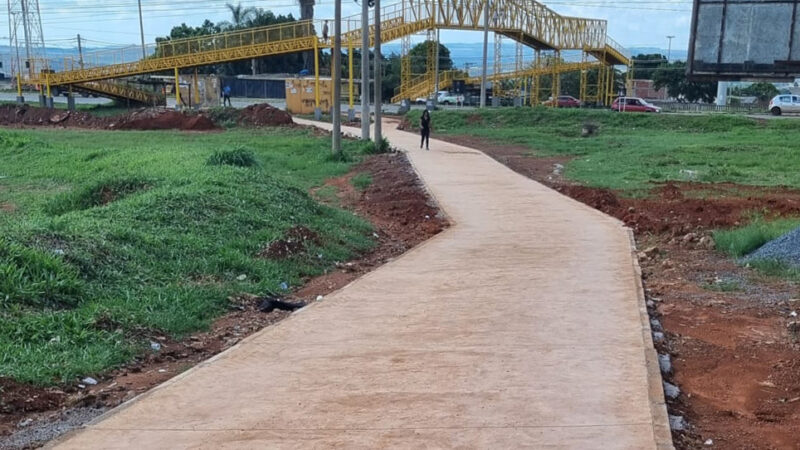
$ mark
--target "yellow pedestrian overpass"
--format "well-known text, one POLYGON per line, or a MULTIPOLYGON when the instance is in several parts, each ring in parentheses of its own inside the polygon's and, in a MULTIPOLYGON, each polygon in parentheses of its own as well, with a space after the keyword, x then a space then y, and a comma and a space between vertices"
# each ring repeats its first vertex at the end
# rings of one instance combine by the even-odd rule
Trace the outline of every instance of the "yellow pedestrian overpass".
MULTIPOLYGON (((626 51, 607 36, 607 21, 563 16, 534 0, 402 0, 402 2, 382 7, 381 36, 383 43, 399 39, 409 40, 411 35, 436 29, 482 31, 488 16, 488 28, 497 36, 502 36, 539 51, 579 50, 605 66, 630 65, 630 58, 626 51)), ((321 20, 296 22, 185 39, 164 41, 153 45, 146 52, 150 57, 137 60, 132 52, 142 53, 141 47, 132 47, 101 55, 84 55, 82 60, 68 58, 49 67, 64 67, 60 72, 45 71, 38 80, 29 80, 45 86, 62 86, 83 84, 158 72, 171 71, 296 52, 315 51, 333 46, 332 37, 325 39, 318 32, 323 29, 321 20)), ((360 16, 342 19, 342 47, 350 50, 361 47, 362 26, 360 16)), ((410 97, 412 87, 419 92, 420 86, 413 87, 409 64, 403 64, 402 84, 398 96, 410 97)), ((368 27, 371 46, 374 38, 374 24, 368 27)), ((426 84, 425 89, 432 93, 433 84, 426 84)))

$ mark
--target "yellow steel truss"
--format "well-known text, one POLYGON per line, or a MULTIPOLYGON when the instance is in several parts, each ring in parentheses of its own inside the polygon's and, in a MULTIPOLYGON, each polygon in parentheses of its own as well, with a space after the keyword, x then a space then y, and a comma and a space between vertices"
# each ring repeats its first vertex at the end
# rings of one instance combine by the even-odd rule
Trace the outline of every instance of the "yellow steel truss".
POLYGON ((145 90, 120 83, 108 81, 92 81, 90 82, 75 84, 74 88, 79 91, 83 91, 107 97, 134 102, 134 103, 149 106, 163 106, 167 104, 164 96, 145 90))
MULTIPOLYGON (((490 30, 536 49, 560 50, 567 49, 583 49, 607 64, 628 64, 629 58, 624 49, 607 36, 607 21, 562 16, 535 0, 403 0, 399 3, 382 8, 381 37, 385 43, 422 31, 432 29, 483 30, 484 10, 489 8, 490 30)), ((133 51, 140 52, 142 48, 118 50, 119 54, 107 55, 103 58, 84 54, 83 65, 71 58, 63 62, 64 71, 48 74, 46 79, 34 80, 44 84, 45 80, 52 86, 83 83, 184 68, 190 68, 288 53, 309 51, 332 46, 331 38, 323 41, 316 31, 322 29, 320 21, 301 21, 291 23, 178 40, 162 41, 149 49, 150 58, 134 61, 127 52, 133 51)), ((359 15, 342 20, 343 44, 357 48, 361 46, 362 27, 359 15)), ((371 45, 374 38, 374 24, 368 27, 371 45)))

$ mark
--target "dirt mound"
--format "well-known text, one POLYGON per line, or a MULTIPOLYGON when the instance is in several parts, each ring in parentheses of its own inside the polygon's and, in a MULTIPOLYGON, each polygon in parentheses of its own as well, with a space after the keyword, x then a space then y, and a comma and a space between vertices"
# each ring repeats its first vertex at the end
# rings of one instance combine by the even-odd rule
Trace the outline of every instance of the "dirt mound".
POLYGON ((115 122, 108 128, 126 130, 165 130, 172 129, 188 131, 205 131, 214 130, 219 128, 211 119, 201 113, 199 114, 189 114, 167 109, 159 108, 148 108, 139 110, 133 113, 116 118, 115 122))
POLYGON ((147 108, 138 110, 131 113, 109 118, 101 118, 88 113, 77 111, 70 111, 33 107, 26 105, 5 105, 0 107, 0 126, 41 126, 98 129, 143 130, 165 130, 172 129, 188 131, 206 131, 220 129, 217 125, 203 113, 195 114, 180 112, 163 108, 147 108))
POLYGON ((7 414, 19 412, 37 412, 51 410, 62 405, 66 398, 66 393, 57 389, 47 390, 19 383, 7 378, 0 378, 0 414, 7 414))
POLYGON ((237 121, 240 125, 251 126, 280 126, 293 125, 294 123, 291 115, 287 112, 274 107, 266 103, 248 106, 239 112, 237 121))
POLYGON ((26 105, 4 105, 0 107, 0 125, 5 126, 48 126, 69 127, 92 128, 103 128, 108 124, 105 119, 99 118, 87 113, 76 111, 68 111, 33 107, 26 105))
POLYGON ((320 239, 316 233, 303 226, 296 226, 288 230, 283 238, 272 242, 263 250, 258 255, 262 257, 272 259, 284 259, 302 253, 306 250, 308 243, 319 245, 320 239))

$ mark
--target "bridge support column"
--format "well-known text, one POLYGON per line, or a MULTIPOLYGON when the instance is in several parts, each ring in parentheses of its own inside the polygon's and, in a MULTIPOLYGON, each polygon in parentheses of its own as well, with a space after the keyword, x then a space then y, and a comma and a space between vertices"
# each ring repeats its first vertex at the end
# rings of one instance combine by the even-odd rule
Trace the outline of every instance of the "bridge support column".
POLYGON ((349 94, 348 121, 352 123, 355 119, 354 98, 354 71, 353 73, 354 63, 353 46, 351 41, 348 41, 348 62, 349 94))
POLYGON ((72 88, 70 86, 70 91, 67 97, 67 109, 70 111, 75 111, 76 109, 76 103, 74 95, 72 91, 72 88))
POLYGON ((24 104, 25 100, 22 91, 21 75, 19 72, 17 75, 17 95, 16 102, 20 104, 24 104))
POLYGON ((176 109, 181 109, 181 102, 180 87, 179 74, 179 70, 177 67, 174 69, 175 87, 176 109))

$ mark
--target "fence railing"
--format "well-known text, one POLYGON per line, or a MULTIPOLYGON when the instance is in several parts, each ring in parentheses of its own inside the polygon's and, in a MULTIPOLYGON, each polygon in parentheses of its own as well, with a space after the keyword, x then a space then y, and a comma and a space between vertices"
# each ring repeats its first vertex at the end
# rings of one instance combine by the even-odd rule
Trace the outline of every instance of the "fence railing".
POLYGON ((662 108, 663 112, 696 112, 700 113, 705 112, 728 113, 761 113, 766 112, 766 108, 762 105, 757 104, 745 105, 726 105, 722 106, 714 104, 702 103, 689 103, 658 101, 648 101, 651 103, 662 108))

